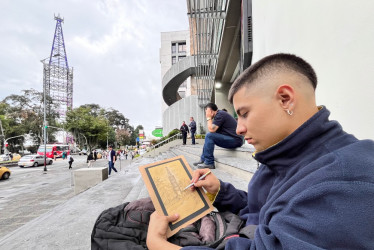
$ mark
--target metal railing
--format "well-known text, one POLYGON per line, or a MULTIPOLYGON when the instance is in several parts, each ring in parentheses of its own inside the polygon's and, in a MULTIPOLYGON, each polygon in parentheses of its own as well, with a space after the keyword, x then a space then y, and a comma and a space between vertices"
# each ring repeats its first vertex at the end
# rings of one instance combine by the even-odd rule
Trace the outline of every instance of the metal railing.
MULTIPOLYGON (((153 151, 155 156, 156 147, 157 148, 158 148, 165 145, 166 144, 170 142, 175 140, 180 139, 182 138, 182 134, 180 133, 177 134, 172 136, 154 145, 152 145, 147 153, 149 153, 153 151)), ((139 157, 144 157, 142 156, 146 154, 144 154, 141 156, 139 157)))

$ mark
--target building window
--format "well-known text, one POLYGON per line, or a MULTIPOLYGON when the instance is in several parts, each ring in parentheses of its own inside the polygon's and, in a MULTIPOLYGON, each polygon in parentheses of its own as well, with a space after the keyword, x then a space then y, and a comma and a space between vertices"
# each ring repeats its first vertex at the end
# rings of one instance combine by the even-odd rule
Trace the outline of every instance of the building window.
POLYGON ((179 43, 178 46, 178 52, 186 52, 186 44, 184 41, 183 43, 179 43))
POLYGON ((176 63, 176 56, 172 56, 172 65, 176 63))
POLYGON ((172 43, 172 48, 171 46, 172 53, 176 53, 176 43, 172 43))
POLYGON ((185 56, 179 56, 178 59, 178 61, 183 59, 187 57, 185 56))

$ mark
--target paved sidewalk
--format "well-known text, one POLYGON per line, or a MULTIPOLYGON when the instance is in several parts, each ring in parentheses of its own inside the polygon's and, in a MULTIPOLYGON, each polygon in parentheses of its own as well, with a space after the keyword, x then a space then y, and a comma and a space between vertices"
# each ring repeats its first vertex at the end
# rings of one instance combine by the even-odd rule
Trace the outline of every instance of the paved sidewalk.
MULTIPOLYGON (((0 249, 5 250, 20 249, 90 249, 90 237, 94 223, 101 212, 106 209, 123 203, 124 199, 131 190, 139 178, 139 173, 137 169, 136 164, 128 165, 131 161, 122 161, 122 170, 117 173, 113 172, 109 178, 101 183, 73 197, 64 203, 57 206, 48 212, 33 220, 9 234, 0 239, 0 249)), ((119 171, 119 165, 115 166, 119 171)))

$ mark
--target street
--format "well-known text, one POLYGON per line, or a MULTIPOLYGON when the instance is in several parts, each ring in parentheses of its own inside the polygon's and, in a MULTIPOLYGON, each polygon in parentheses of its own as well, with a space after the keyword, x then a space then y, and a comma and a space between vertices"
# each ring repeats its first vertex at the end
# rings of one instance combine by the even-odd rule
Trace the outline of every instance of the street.
MULTIPOLYGON (((48 172, 44 172, 44 166, 34 167, 29 167, 21 168, 17 166, 8 168, 13 172, 8 180, 0 180, 0 238, 15 230, 28 222, 69 199, 74 196, 74 189, 72 175, 72 171, 68 169, 68 164, 67 160, 58 159, 51 165, 47 165, 48 172)), ((87 167, 86 160, 86 156, 74 155, 73 170, 85 167, 87 167)), ((107 159, 100 159, 93 163, 93 167, 99 167, 107 166, 107 159)), ((119 171, 120 164, 116 165, 119 171)))

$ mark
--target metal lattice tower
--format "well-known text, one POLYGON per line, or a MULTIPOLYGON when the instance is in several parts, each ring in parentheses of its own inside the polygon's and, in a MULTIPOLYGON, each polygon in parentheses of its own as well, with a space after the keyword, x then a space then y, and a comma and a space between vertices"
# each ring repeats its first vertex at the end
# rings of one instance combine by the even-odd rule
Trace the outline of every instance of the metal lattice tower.
POLYGON ((55 32, 51 51, 48 64, 43 61, 43 79, 44 89, 47 95, 49 95, 55 104, 59 104, 59 109, 56 111, 60 114, 60 118, 64 119, 66 116, 66 112, 68 108, 72 108, 73 102, 73 68, 69 68, 65 46, 62 27, 61 22, 62 24, 64 20, 59 16, 55 16, 56 24, 55 32))

